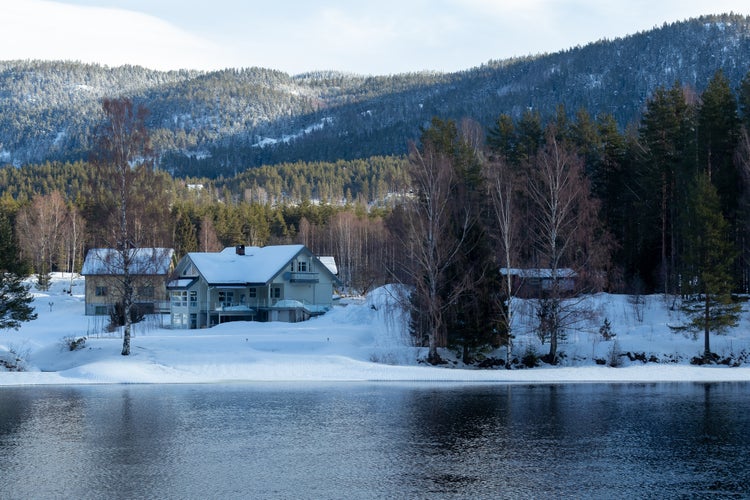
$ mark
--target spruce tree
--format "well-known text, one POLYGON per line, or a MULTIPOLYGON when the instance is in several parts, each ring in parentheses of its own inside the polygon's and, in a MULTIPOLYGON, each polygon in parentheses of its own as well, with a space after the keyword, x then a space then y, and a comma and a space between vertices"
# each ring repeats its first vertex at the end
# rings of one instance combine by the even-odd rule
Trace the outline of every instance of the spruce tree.
POLYGON ((697 115, 698 147, 699 165, 708 171, 712 182, 716 187, 720 198, 722 212, 731 224, 735 222, 741 185, 740 174, 733 160, 739 137, 740 121, 737 111, 738 105, 728 80, 720 69, 714 76, 701 96, 701 103, 697 115))
POLYGON ((707 360, 711 357, 710 344, 710 332, 719 333, 738 324, 741 306, 733 301, 731 296, 732 284, 732 268, 736 253, 729 235, 728 223, 722 214, 720 202, 716 189, 706 173, 698 173, 695 178, 690 217, 691 221, 690 228, 686 233, 685 272, 687 292, 692 299, 685 302, 683 309, 690 319, 687 328, 696 332, 704 331, 704 356, 707 360))
POLYGON ((29 292, 29 287, 23 283, 20 277, 15 274, 4 272, 0 272, 0 330, 11 328, 17 330, 23 322, 34 320, 37 316, 34 312, 34 308, 30 305, 33 300, 33 296, 29 292))
POLYGON ((687 202, 689 182, 695 170, 694 137, 694 108, 687 101, 685 89, 678 82, 670 89, 658 88, 648 103, 640 127, 640 142, 644 152, 639 165, 638 188, 640 202, 637 212, 643 233, 641 247, 659 251, 658 270, 658 284, 664 293, 676 293, 679 249, 677 244, 683 227, 679 211, 687 202))

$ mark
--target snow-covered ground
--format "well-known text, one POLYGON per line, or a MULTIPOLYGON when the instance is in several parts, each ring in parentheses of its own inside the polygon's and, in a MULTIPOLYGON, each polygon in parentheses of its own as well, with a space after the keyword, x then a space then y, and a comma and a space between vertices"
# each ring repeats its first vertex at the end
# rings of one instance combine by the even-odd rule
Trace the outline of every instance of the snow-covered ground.
MULTIPOLYGON (((629 297, 603 294, 590 298, 582 307, 596 314, 594 319, 580 325, 559 348, 566 354, 560 366, 510 370, 465 368, 455 361, 443 367, 429 367, 417 361, 425 355, 424 349, 411 347, 405 335, 404 324, 388 288, 377 289, 363 299, 343 299, 333 310, 321 317, 302 323, 229 323, 210 329, 183 331, 172 330, 159 324, 159 319, 150 319, 136 326, 130 356, 120 356, 122 342, 119 333, 104 333, 106 318, 84 316, 83 279, 75 277, 72 296, 64 291, 70 284, 70 277, 56 275, 48 292, 33 290, 38 319, 23 325, 19 331, 0 331, 0 359, 17 358, 26 371, 3 371, 0 367, 0 385, 131 383, 206 383, 248 381, 417 381, 483 383, 501 382, 514 383, 694 381, 750 381, 750 363, 735 367, 719 365, 701 367, 689 365, 689 359, 702 353, 702 339, 674 332, 667 326, 680 320, 661 296, 647 296, 639 314, 629 297), (611 322, 615 340, 604 341, 598 333, 605 317, 611 322), (86 337, 84 348, 72 352, 65 346, 64 338, 86 337), (621 354, 622 367, 599 366, 594 359, 609 360, 613 352, 621 354), (631 361, 625 353, 656 360, 651 362, 631 361)), ((740 326, 723 336, 712 336, 712 350, 722 357, 741 358, 743 352, 750 352, 749 318, 745 312, 740 326)), ((521 309, 518 315, 515 351, 520 356, 529 349, 543 355, 548 346, 540 345, 521 309)))

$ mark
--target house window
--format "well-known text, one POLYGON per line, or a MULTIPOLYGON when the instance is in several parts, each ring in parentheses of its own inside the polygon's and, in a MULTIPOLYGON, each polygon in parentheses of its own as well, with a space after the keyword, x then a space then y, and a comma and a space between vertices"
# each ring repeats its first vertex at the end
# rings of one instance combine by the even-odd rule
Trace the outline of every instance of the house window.
POLYGON ((248 293, 249 298, 253 299, 257 298, 257 289, 255 288, 249 288, 248 293))
POLYGON ((173 291, 171 295, 172 304, 179 307, 183 307, 187 306, 187 291, 173 291))
POLYGON ((110 312, 107 306, 95 306, 95 309, 94 314, 97 315, 106 315, 110 312))
POLYGON ((219 291, 218 296, 219 302, 224 306, 229 306, 233 305, 234 299, 234 291, 219 291))
POLYGON ((307 272, 307 262, 301 261, 299 261, 298 264, 298 272, 307 272))
POLYGON ((108 291, 106 286, 96 286, 95 293, 95 295, 99 297, 103 297, 108 295, 108 291))
POLYGON ((150 285, 146 285, 148 286, 139 287, 138 291, 138 295, 141 297, 146 298, 153 298, 154 296, 154 287, 150 285))
POLYGON ((272 287, 271 290, 271 298, 275 299, 279 299, 281 295, 281 288, 279 287, 272 287))
POLYGON ((197 300, 198 302, 197 295, 197 291, 190 291, 190 296, 189 294, 190 300, 190 307, 192 308, 197 307, 197 300))
POLYGON ((187 314, 181 313, 174 313, 172 316, 172 326, 178 328, 182 328, 183 326, 187 326, 187 314))

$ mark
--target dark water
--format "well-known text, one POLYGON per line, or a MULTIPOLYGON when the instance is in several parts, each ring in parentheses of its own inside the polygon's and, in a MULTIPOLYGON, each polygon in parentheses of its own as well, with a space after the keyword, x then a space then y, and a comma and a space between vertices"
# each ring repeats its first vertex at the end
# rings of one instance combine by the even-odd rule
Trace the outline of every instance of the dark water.
POLYGON ((294 384, 163 386, 112 386, 0 388, 0 498, 611 498, 750 498, 750 383, 688 384, 630 385, 440 385, 294 384))

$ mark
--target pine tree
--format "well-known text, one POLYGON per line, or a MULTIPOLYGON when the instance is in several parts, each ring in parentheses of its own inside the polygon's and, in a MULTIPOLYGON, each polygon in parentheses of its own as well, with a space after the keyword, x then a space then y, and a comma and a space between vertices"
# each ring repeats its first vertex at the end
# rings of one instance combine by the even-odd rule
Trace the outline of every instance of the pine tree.
POLYGON ((711 356, 710 345, 710 332, 719 333, 738 324, 741 306, 733 301, 731 296, 732 284, 732 268, 736 253, 729 237, 728 224, 721 211, 720 201, 716 189, 705 172, 696 175, 692 200, 691 221, 690 229, 686 235, 685 273, 688 291, 693 300, 686 301, 683 310, 691 320, 687 327, 695 332, 704 331, 704 356, 707 360, 711 356))
POLYGON ((29 287, 23 284, 21 278, 15 274, 4 272, 0 272, 0 329, 7 329, 11 328, 17 330, 23 322, 34 320, 37 316, 34 312, 34 308, 30 305, 33 300, 33 296, 29 292, 29 287))

